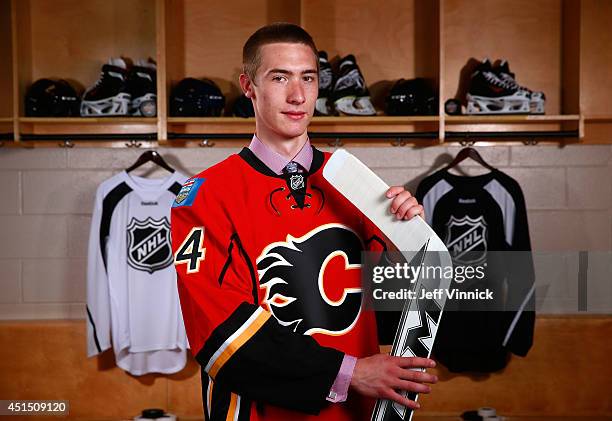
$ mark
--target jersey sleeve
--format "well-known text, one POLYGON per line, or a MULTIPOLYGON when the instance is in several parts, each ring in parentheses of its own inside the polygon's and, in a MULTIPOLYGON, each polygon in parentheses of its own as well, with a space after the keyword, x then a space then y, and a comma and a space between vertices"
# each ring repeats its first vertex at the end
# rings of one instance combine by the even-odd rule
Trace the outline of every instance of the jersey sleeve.
POLYGON ((106 268, 106 246, 108 237, 101 232, 101 222, 103 211, 103 194, 100 186, 96 193, 89 238, 88 248, 87 281, 87 356, 92 357, 111 347, 111 325, 110 304, 109 281, 106 268))
POLYGON ((215 383, 255 402, 266 403, 316 415, 327 404, 326 397, 338 373, 344 354, 337 350, 321 346, 311 336, 298 334, 279 324, 271 314, 259 305, 255 262, 248 256, 232 218, 231 211, 213 190, 212 180, 198 178, 187 181, 173 206, 171 216, 172 244, 178 278, 178 288, 183 317, 192 351, 202 368, 215 383))
POLYGON ((523 194, 518 183, 514 182, 508 186, 514 200, 516 209, 513 224, 514 229, 510 246, 509 258, 506 262, 508 273, 509 302, 505 305, 511 310, 505 312, 507 329, 503 344, 508 349, 515 354, 521 356, 526 356, 531 347, 533 342, 535 319, 535 276, 531 248, 526 207, 523 194))
POLYGON ((414 196, 418 203, 424 207, 425 215, 425 221, 430 225, 431 225, 433 214, 433 209, 429 209, 425 208, 426 204, 424 202, 424 197, 427 192, 427 188, 423 180, 418 184, 414 196))
POLYGON ((423 197, 425 193, 424 191, 425 189, 423 185, 423 184, 422 180, 418 185, 414 194, 414 196, 421 205, 422 203, 423 197))

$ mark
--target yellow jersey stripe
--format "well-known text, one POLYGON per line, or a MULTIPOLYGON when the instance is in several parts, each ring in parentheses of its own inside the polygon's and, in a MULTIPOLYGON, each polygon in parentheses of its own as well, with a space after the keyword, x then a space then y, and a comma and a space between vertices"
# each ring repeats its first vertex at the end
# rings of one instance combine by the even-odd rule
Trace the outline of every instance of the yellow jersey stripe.
POLYGON ((213 356, 207 365, 206 370, 210 376, 214 379, 219 371, 237 350, 257 332, 261 327, 271 316, 271 314, 259 307, 248 320, 231 336, 230 336, 213 356))

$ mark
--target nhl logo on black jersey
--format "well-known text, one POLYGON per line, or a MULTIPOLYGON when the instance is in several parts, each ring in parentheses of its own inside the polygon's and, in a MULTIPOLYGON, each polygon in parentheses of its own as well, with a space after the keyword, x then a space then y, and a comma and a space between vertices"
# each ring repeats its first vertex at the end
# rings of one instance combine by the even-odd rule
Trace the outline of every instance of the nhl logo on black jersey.
POLYGON ((127 228, 127 236, 128 264, 133 268, 151 273, 168 267, 173 261, 173 257, 170 244, 170 226, 166 217, 157 220, 150 217, 143 221, 133 218, 127 228))
POLYGON ((342 335, 348 333, 354 326, 360 314, 362 297, 359 270, 349 274, 345 272, 361 268, 361 252, 363 248, 361 240, 353 230, 340 224, 325 224, 298 238, 288 235, 286 241, 272 243, 265 248, 257 259, 257 268, 260 279, 260 288, 265 290, 264 304, 281 325, 289 327, 295 332, 307 335, 315 334, 342 335), (340 286, 334 281, 340 279, 348 283, 340 286))
POLYGON ((292 190, 296 190, 300 189, 304 187, 304 179, 302 175, 300 174, 296 174, 298 175, 291 175, 290 178, 290 186, 292 190))
POLYGON ((456 264, 471 265, 477 265, 482 263, 486 260, 487 244, 487 225, 483 216, 476 218, 472 218, 465 216, 462 218, 457 218, 452 215, 446 225, 447 229, 445 243, 451 255, 453 260, 456 264))

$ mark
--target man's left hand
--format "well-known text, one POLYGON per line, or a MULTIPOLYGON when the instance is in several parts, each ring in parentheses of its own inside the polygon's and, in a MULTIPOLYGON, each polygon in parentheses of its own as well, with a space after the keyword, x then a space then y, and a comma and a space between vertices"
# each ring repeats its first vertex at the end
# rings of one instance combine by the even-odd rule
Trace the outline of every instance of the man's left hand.
POLYGON ((395 214, 397 219, 401 219, 408 220, 419 214, 423 218, 425 218, 425 214, 423 206, 419 204, 414 196, 402 186, 391 186, 386 193, 387 198, 392 199, 390 210, 392 214, 395 214))

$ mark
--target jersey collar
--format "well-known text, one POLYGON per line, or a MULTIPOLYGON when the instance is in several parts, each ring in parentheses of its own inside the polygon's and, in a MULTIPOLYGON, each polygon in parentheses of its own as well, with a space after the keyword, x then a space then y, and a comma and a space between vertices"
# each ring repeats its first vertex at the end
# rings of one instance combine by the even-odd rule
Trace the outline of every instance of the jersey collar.
MULTIPOLYGON (((238 155, 255 170, 265 175, 279 178, 283 178, 281 167, 281 174, 279 174, 272 169, 265 163, 249 148, 245 147, 240 152, 238 155)), ((308 175, 315 173, 322 167, 324 160, 324 154, 320 151, 310 144, 308 144, 309 151, 312 155, 312 159, 309 167, 307 171, 308 175)), ((299 163, 305 168, 308 168, 301 164, 303 163, 299 163)))
POLYGON ((127 173, 124 169, 121 174, 124 182, 137 194, 144 199, 156 199, 170 189, 175 182, 181 184, 185 177, 177 171, 168 175, 163 178, 146 178, 127 173))
POLYGON ((253 152, 253 154, 269 168, 278 175, 282 174, 284 169, 288 163, 292 161, 297 163, 308 172, 312 164, 313 157, 313 153, 310 142, 308 138, 298 153, 293 158, 289 159, 278 153, 260 140, 255 133, 248 148, 253 152))

